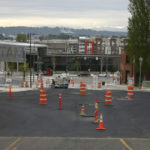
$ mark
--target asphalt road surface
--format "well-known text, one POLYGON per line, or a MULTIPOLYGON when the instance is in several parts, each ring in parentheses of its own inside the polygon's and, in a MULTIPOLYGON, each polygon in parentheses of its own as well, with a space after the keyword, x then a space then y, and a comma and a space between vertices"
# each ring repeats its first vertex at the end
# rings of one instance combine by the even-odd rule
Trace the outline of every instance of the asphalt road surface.
POLYGON ((60 89, 46 89, 47 93, 48 105, 40 105, 39 103, 40 91, 16 92, 12 93, 12 98, 10 101, 8 93, 0 93, 0 149, 11 150, 45 150, 52 149, 56 150, 63 149, 61 150, 74 149, 89 150, 93 149, 114 150, 150 150, 150 121, 149 117, 150 111, 150 93, 146 92, 135 92, 135 97, 132 99, 126 99, 126 91, 112 91, 113 99, 113 106, 106 106, 104 103, 104 97, 105 91, 100 91, 88 90, 86 95, 80 95, 80 91, 76 89, 61 89, 62 97, 62 110, 58 110, 58 96, 60 89), (108 128, 104 131, 95 130, 98 126, 98 124, 94 124, 94 104, 97 98, 99 102, 99 115, 100 111, 103 115, 104 128, 108 128), (81 104, 85 104, 86 117, 80 117, 81 104))

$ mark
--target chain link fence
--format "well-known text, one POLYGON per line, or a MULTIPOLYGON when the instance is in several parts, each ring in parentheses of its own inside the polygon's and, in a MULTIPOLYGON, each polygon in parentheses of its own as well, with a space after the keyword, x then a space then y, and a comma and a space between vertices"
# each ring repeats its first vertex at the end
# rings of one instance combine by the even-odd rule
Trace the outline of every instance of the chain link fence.
MULTIPOLYGON (((0 74, 0 86, 3 87, 8 87, 10 84, 14 87, 21 87, 22 86, 22 82, 24 77, 23 78, 23 73, 22 72, 14 73, 9 74, 11 73, 7 73, 3 72, 5 73, 0 74)), ((26 75, 26 80, 28 80, 28 75, 26 75)))

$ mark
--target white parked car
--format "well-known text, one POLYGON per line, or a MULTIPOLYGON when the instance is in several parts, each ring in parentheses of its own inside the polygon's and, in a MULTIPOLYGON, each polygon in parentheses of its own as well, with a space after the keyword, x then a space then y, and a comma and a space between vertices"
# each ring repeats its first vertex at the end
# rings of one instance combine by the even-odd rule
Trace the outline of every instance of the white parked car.
POLYGON ((54 79, 52 79, 52 83, 51 87, 54 88, 68 88, 69 84, 69 81, 71 81, 67 78, 69 77, 58 76, 54 79))

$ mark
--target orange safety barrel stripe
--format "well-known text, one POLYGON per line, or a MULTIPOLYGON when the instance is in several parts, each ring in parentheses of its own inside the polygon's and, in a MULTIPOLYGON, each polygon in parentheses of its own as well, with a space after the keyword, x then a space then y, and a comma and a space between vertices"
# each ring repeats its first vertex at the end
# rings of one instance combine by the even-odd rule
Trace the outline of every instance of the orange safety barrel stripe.
POLYGON ((48 99, 47 98, 46 96, 42 96, 41 94, 40 99, 46 99, 44 98, 48 99))

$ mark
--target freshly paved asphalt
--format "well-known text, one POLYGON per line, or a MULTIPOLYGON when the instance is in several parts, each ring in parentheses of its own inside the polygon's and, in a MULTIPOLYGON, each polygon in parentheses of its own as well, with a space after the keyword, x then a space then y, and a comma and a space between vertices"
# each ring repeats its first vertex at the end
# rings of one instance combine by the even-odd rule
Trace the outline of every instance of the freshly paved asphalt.
POLYGON ((129 149, 150 150, 150 121, 149 117, 150 111, 150 93, 146 92, 135 92, 135 97, 131 100, 126 98, 126 91, 112 91, 113 99, 113 106, 106 106, 104 103, 104 95, 105 91, 99 91, 89 90, 85 96, 80 95, 79 90, 71 89, 61 89, 62 95, 62 110, 58 110, 58 99, 59 89, 46 89, 47 93, 48 103, 47 105, 40 105, 39 100, 40 92, 38 91, 16 92, 12 93, 12 98, 10 102, 8 93, 0 93, 0 149, 32 150, 60 149, 64 150, 69 149, 97 149, 101 148, 105 150, 122 150, 129 149), (93 108, 96 98, 99 102, 99 113, 102 112, 103 116, 104 127, 108 129, 105 131, 97 131, 98 124, 93 124, 94 117, 92 117, 94 110, 93 108), (81 104, 85 104, 85 110, 87 114, 87 117, 80 117, 81 104))

